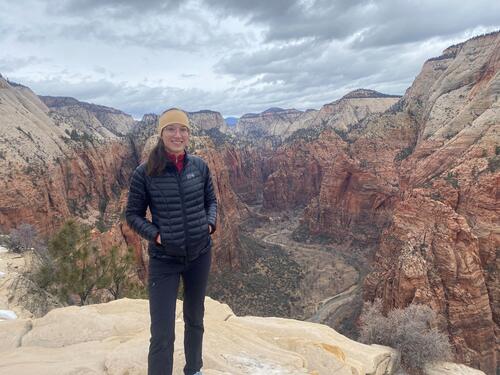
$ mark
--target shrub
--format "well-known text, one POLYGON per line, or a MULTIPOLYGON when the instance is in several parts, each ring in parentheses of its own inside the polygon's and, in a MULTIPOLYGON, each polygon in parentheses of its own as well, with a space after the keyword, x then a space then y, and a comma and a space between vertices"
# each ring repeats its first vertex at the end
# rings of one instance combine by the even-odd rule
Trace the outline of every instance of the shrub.
POLYGON ((410 305, 404 309, 394 309, 385 317, 382 312, 382 304, 379 299, 372 303, 366 302, 361 317, 360 341, 370 344, 378 344, 393 347, 399 351, 401 366, 410 373, 421 374, 426 364, 438 361, 448 360, 452 358, 451 347, 447 336, 443 333, 438 331, 434 326, 437 320, 437 314, 427 306, 414 304, 410 305))
POLYGON ((395 161, 401 161, 405 159, 409 156, 411 155, 414 150, 414 146, 408 146, 401 150, 395 155, 394 160, 395 161))
POLYGON ((459 187, 459 183, 457 177, 457 173, 449 172, 448 172, 447 176, 443 178, 448 182, 448 183, 456 189, 460 188, 459 187))
POLYGON ((376 299, 373 303, 365 302, 362 313, 360 317, 361 322, 360 335, 360 341, 367 343, 374 343, 388 346, 392 346, 392 329, 387 318, 382 315, 382 304, 380 299, 376 299))
POLYGON ((500 158, 498 155, 488 159, 488 167, 490 171, 491 172, 493 173, 500 169, 500 158))
POLYGON ((30 224, 24 223, 15 228, 10 231, 10 248, 15 252, 21 253, 32 248, 36 245, 39 240, 37 231, 35 227, 30 224))

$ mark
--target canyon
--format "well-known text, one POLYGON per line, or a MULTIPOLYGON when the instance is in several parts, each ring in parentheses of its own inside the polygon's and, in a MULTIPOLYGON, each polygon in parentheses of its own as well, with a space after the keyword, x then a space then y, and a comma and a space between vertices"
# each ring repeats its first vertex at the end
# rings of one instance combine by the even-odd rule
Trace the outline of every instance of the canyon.
MULTIPOLYGON (((442 55, 425 62, 419 75, 401 98, 368 90, 356 90, 317 110, 271 108, 261 113, 243 115, 233 129, 226 125, 220 113, 206 110, 188 113, 194 129, 190 151, 203 157, 210 167, 219 204, 218 228, 214 236, 214 259, 209 296, 228 304, 237 315, 281 316, 324 323, 347 334, 356 335, 356 319, 364 300, 382 299, 385 311, 419 302, 431 306, 441 317, 440 328, 447 332, 455 350, 456 360, 494 375, 498 365, 499 305, 498 252, 500 248, 499 202, 500 162, 500 32, 477 37, 445 49, 442 55)), ((3 184, 0 195, 0 230, 5 233, 21 223, 31 223, 48 237, 69 217, 78 216, 82 222, 98 226, 94 236, 104 246, 134 247, 142 280, 147 278, 147 244, 128 228, 122 218, 130 175, 156 142, 156 114, 147 114, 138 122, 119 110, 81 102, 71 98, 39 97, 28 88, 0 78, 0 172, 3 184)))

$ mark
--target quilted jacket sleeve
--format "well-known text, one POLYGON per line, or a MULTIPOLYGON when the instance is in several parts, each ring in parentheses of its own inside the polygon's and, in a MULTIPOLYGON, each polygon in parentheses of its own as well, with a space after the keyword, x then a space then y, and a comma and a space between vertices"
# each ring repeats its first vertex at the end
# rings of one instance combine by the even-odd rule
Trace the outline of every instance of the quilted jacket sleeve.
POLYGON ((211 175, 209 168, 206 165, 205 184, 204 190, 205 196, 205 210, 207 214, 208 222, 212 227, 211 235, 216 230, 217 208, 217 201, 213 186, 211 175))
POLYGON ((147 208, 149 203, 149 196, 146 185, 144 173, 145 173, 143 166, 138 166, 134 172, 131 179, 128 198, 125 215, 128 225, 142 237, 150 241, 154 241, 159 231, 159 229, 145 217, 147 208))

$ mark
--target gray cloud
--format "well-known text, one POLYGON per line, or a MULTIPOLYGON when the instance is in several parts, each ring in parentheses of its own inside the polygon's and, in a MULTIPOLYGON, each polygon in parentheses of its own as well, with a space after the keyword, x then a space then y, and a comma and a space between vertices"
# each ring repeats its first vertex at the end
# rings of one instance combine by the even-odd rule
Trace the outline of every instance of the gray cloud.
POLYGON ((47 3, 47 11, 55 13, 80 16, 84 14, 105 12, 108 16, 110 15, 121 18, 135 18, 147 12, 168 12, 177 10, 182 4, 183 0, 122 0, 118 1, 114 0, 49 0, 47 3))
POLYGON ((482 0, 462 2, 459 8, 453 1, 343 0, 275 0, 206 0, 170 1, 52 0, 27 2, 0 6, 0 39, 0 48, 10 54, 0 58, 0 72, 44 95, 62 95, 114 107, 139 117, 148 112, 160 112, 167 107, 180 106, 188 110, 211 109, 230 115, 262 111, 272 106, 306 108, 317 108, 356 88, 370 88, 393 94, 402 94, 411 83, 426 59, 438 55, 447 46, 464 40, 473 35, 499 28, 500 3, 482 0), (34 10, 26 15, 27 7, 34 10))
POLYGON ((105 1, 97 1, 78 1, 54 2, 54 7, 46 15, 41 14, 40 18, 47 17, 47 21, 41 21, 30 25, 12 24, 10 30, 6 30, 6 35, 10 34, 18 41, 22 43, 50 43, 54 41, 64 40, 82 42, 92 40, 98 43, 116 46, 145 48, 154 50, 165 49, 189 52, 193 52, 209 49, 227 49, 242 48, 248 44, 248 37, 241 32, 229 32, 218 25, 220 21, 209 17, 204 12, 195 12, 184 4, 181 8, 181 1, 154 1, 144 2, 131 0, 123 2, 105 1), (134 9, 149 13, 138 16, 134 9), (124 11, 123 17, 114 17, 115 13, 124 11), (155 7, 157 3, 161 3, 161 7, 155 7), (93 12, 90 18, 87 12, 93 12), (102 11, 101 6, 107 10, 102 11), (60 17, 61 13, 66 17, 60 17), (46 26, 50 21, 50 27, 46 26))
POLYGON ((363 30, 353 43, 353 47, 360 48, 384 46, 420 41, 436 37, 440 38, 453 36, 465 30, 479 26, 496 28, 500 27, 500 3, 488 1, 463 2, 457 7, 454 2, 446 2, 428 1, 408 8, 404 3, 395 0, 378 3, 378 10, 369 18, 373 21, 363 30))
POLYGON ((41 58, 35 56, 21 57, 6 56, 0 59, 0 72, 8 77, 9 73, 17 71, 22 68, 32 66, 35 64, 45 63, 50 61, 49 59, 41 58))
POLYGON ((349 37, 358 34, 354 39, 354 45, 358 47, 380 46, 421 41, 434 36, 453 35, 466 29, 479 26, 490 27, 499 27, 500 3, 488 0, 464 1, 458 7, 455 1, 409 1, 389 0, 373 1, 369 0, 351 1, 313 0, 307 1, 265 1, 249 2, 245 0, 206 0, 205 3, 221 14, 230 14, 251 22, 255 22, 267 27, 266 38, 267 42, 298 40, 305 38, 344 40, 349 37))
POLYGON ((403 48, 399 47, 388 47, 376 49, 370 49, 361 54, 344 44, 337 42, 309 43, 305 42, 287 48, 281 47, 270 48, 252 53, 236 53, 221 60, 216 68, 222 73, 234 76, 236 80, 250 80, 258 76, 258 83, 273 83, 279 85, 286 92, 302 92, 304 87, 322 90, 330 84, 338 88, 348 85, 352 82, 374 84, 378 82, 403 80, 408 83, 412 77, 411 73, 417 71, 426 58, 425 53, 421 54, 420 59, 408 58, 405 53, 414 53, 416 45, 410 45, 403 48))

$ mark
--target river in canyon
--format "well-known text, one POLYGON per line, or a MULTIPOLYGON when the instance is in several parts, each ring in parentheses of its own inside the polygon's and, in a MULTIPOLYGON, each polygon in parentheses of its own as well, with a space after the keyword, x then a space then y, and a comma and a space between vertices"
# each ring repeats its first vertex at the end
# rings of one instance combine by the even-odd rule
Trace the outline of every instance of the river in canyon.
POLYGON ((357 331, 355 323, 362 306, 361 293, 361 284, 368 267, 360 256, 363 252, 353 248, 353 244, 347 241, 340 245, 334 244, 323 238, 297 238, 296 231, 300 226, 301 209, 277 212, 265 212, 260 205, 249 206, 251 213, 249 218, 240 225, 243 240, 244 253, 258 252, 243 258, 250 265, 220 281, 216 284, 234 285, 239 282, 242 288, 239 294, 232 294, 226 291, 222 294, 215 293, 216 297, 226 301, 237 313, 253 315, 276 315, 325 324, 350 337, 357 337, 357 331), (280 290, 281 285, 289 285, 289 290, 280 290), (269 261, 274 258, 280 258, 281 262, 269 261), (255 285, 253 289, 243 284, 255 285), (281 298, 272 298, 272 294, 275 294, 281 298), (242 276, 243 280, 237 278, 238 273, 242 276), (261 283, 257 282, 262 278, 266 281, 261 283), (250 301, 244 301, 246 296, 250 301))

